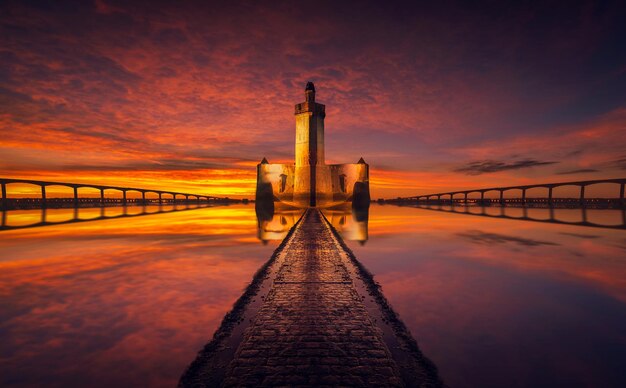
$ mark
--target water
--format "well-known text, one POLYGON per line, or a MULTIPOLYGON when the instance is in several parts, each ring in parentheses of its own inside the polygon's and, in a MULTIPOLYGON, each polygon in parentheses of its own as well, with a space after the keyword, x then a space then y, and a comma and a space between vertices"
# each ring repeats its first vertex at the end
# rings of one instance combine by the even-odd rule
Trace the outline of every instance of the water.
MULTIPOLYGON (((373 206, 370 211, 369 240, 365 246, 348 242, 358 258, 374 273, 384 293, 417 340, 422 350, 438 367, 444 382, 454 387, 496 387, 579 386, 624 387, 626 381, 626 231, 482 217, 422 209, 373 206)), ((621 211, 589 211, 588 216, 597 222, 613 225, 621 221, 621 211)), ((581 220, 581 210, 556 210, 556 219, 574 222, 581 220)), ((537 218, 547 209, 529 209, 537 218)), ((523 209, 506 209, 510 213, 521 213, 523 209)), ((499 208, 486 210, 498 214, 499 208)))
MULTIPOLYGON (((326 211, 327 218, 339 229, 358 258, 374 273, 387 298, 414 335, 424 353, 437 364, 442 379, 451 386, 623 386, 626 380, 623 368, 626 363, 626 231, 448 213, 434 210, 373 205, 368 217, 326 211)), ((41 227, 0 231, 0 386, 86 386, 172 386, 210 337, 259 267, 269 258, 276 245, 299 215, 296 211, 277 214, 271 219, 257 222, 253 205, 237 205, 41 227)), ((48 210, 44 221, 54 222, 101 217, 100 209, 48 210)), ((5 227, 41 223, 41 211, 8 212, 5 227)), ((622 212, 602 210, 583 215, 591 222, 619 226, 622 212)), ((571 222, 581 221, 580 210, 556 210, 555 218, 571 222)), ((546 218, 544 209, 530 209, 528 216, 546 218)), ((123 215, 121 208, 106 209, 107 216, 123 215)), ((127 210, 127 215, 143 213, 140 208, 127 210)), ((513 217, 523 209, 506 209, 513 217)))
MULTIPOLYGON (((208 340, 256 271, 270 256, 275 244, 261 245, 256 238, 254 206, 228 206, 99 221, 0 232, 0 386, 175 386, 182 372, 208 340)), ((9 212, 8 225, 21 225, 39 221, 40 211, 9 212)), ((65 221, 73 218, 73 209, 48 210, 47 219, 51 221, 65 221)), ((98 216, 100 209, 80 209, 80 216, 87 218, 98 216)), ((122 213, 122 208, 105 209, 112 215, 122 213)), ((126 210, 130 214, 140 213, 142 208, 126 210)))

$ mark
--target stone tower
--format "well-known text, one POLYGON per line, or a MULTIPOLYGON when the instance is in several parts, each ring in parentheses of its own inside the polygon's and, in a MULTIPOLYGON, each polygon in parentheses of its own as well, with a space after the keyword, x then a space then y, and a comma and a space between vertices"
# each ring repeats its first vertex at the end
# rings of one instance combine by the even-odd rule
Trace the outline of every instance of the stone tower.
POLYGON ((325 105, 315 102, 315 88, 313 82, 307 82, 305 89, 305 102, 295 105, 296 126, 295 159, 294 200, 300 203, 307 203, 311 206, 316 206, 318 201, 317 197, 330 190, 328 173, 325 167, 324 144, 324 129, 325 105))
POLYGON ((358 163, 326 165, 325 160, 324 131, 325 106, 315 101, 315 88, 312 82, 307 82, 305 89, 305 102, 295 105, 296 128, 295 135, 295 163, 287 163, 271 164, 264 158, 257 166, 256 208, 272 209, 275 201, 298 207, 328 207, 340 205, 348 202, 357 207, 369 206, 369 167, 361 157, 358 163))

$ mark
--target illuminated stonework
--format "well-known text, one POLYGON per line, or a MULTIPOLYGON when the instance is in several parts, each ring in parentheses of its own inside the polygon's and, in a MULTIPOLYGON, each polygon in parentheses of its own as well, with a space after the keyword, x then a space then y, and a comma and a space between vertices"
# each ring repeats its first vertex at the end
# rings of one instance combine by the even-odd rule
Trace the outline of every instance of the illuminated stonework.
POLYGON ((301 207, 326 207, 348 202, 358 205, 369 205, 369 166, 362 158, 355 164, 326 165, 324 151, 324 129, 325 105, 315 102, 315 88, 312 82, 308 82, 305 89, 305 102, 295 105, 296 127, 295 152, 295 164, 270 164, 265 158, 257 167, 257 191, 256 196, 257 202, 279 201, 301 207))

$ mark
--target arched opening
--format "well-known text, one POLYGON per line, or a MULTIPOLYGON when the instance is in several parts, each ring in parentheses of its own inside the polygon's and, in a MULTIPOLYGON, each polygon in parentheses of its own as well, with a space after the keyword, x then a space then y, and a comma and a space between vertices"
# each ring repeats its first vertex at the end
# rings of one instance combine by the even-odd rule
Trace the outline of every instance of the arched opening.
POLYGON ((505 199, 507 203, 512 202, 521 202, 523 191, 521 188, 511 188, 509 189, 505 189, 503 193, 503 199, 505 199))
POLYGON ((554 220, 567 223, 579 223, 583 221, 585 217, 585 210, 580 208, 555 208, 553 211, 554 216, 554 220))
POLYGON ((585 210, 585 217, 587 222, 594 224, 608 226, 615 226, 624 224, 624 215, 622 209, 605 209, 599 208, 597 209, 591 208, 585 210))
POLYGON ((504 210, 504 216, 511 218, 525 218, 527 210, 527 209, 521 206, 506 206, 504 210))
POLYGON ((553 188, 552 193, 552 202, 553 206, 558 207, 565 207, 580 206, 580 186, 568 184, 569 185, 558 186, 553 188))
MULTIPOLYGON (((478 204, 481 198, 481 193, 477 191, 472 191, 474 192, 468 192, 467 195, 467 204, 478 204)), ((465 194, 463 194, 464 199, 465 198, 465 194)))
POLYGON ((161 202, 160 211, 170 211, 174 209, 174 195, 169 193, 162 193, 161 196, 161 202))
POLYGON ((103 190, 104 197, 100 199, 104 207, 105 206, 117 206, 122 204, 123 193, 120 189, 108 188, 103 190))
POLYGON ((146 191, 145 194, 145 204, 151 208, 149 211, 152 212, 158 211, 159 200, 159 196, 157 192, 151 191, 146 191))
POLYGON ((143 204, 143 192, 138 190, 130 189, 126 191, 126 202, 127 206, 142 206, 143 204))
POLYGON ((526 211, 527 217, 532 219, 539 220, 550 220, 551 218, 551 209, 547 207, 541 206, 543 207, 530 207, 526 209, 526 211))
POLYGON ((6 193, 5 205, 7 210, 24 209, 34 209, 41 208, 45 202, 42 197, 42 187, 38 185, 27 183, 7 183, 5 187, 6 193))
POLYGON ((528 202, 539 203, 546 202, 547 204, 548 196, 548 188, 546 187, 534 187, 526 189, 526 198, 528 202))
POLYGON ((500 191, 496 189, 490 189, 492 190, 485 191, 483 195, 483 204, 489 205, 492 204, 499 204, 500 196, 500 191))
MULTIPOLYGON (((99 207, 100 205, 101 197, 100 199, 101 194, 100 189, 94 187, 88 186, 77 187, 78 200, 77 203, 79 207, 99 207)), ((89 211, 89 218, 97 218, 96 214, 101 214, 94 212, 92 215, 89 211)), ((88 212, 81 211, 81 218, 83 218, 83 214, 88 214, 88 212)))
POLYGON ((617 207, 621 204, 620 195, 620 190, 621 184, 617 183, 599 183, 587 185, 584 192, 585 204, 589 207, 604 208, 617 207))

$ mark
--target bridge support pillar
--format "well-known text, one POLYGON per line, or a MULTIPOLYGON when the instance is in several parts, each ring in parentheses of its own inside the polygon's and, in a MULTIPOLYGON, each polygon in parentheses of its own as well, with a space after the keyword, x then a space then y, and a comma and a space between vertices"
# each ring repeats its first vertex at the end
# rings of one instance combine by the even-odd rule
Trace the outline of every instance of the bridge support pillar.
POLYGON ((468 196, 468 193, 464 193, 464 202, 467 207, 468 196))
POLYGON ((143 190, 142 195, 142 205, 145 206, 146 204, 145 190, 144 192, 143 190))
POLYGON ((127 205, 126 190, 122 190, 123 196, 122 200, 123 206, 126 206, 127 205))
POLYGON ((553 205, 553 187, 549 187, 548 192, 548 203, 551 208, 553 205))
MULTIPOLYGON (((4 183, 1 183, 2 202, 2 210, 7 210, 7 205, 8 207, 7 201, 6 183, 2 182, 4 183)), ((622 188, 623 190, 623 186, 622 184, 622 188)))
POLYGON ((480 198, 481 205, 484 205, 484 193, 485 195, 484 191, 481 191, 480 194, 481 197, 480 198))
POLYGON ((46 206, 46 190, 45 185, 42 185, 41 188, 41 195, 42 207, 45 208, 46 206))
POLYGON ((158 193, 158 202, 160 206, 162 203, 162 193, 158 193))
MULTIPOLYGON (((626 200, 624 197, 625 192, 625 188, 626 184, 624 183, 623 182, 620 186, 620 200, 623 207, 626 206, 626 200)), ((3 192, 3 194, 3 199, 5 196, 3 192)))
POLYGON ((526 189, 522 189, 522 204, 525 205, 526 203, 526 189))
POLYGON ((586 186, 582 185, 580 187, 580 205, 583 206, 585 205, 585 187, 586 186))
POLYGON ((104 206, 104 189, 100 189, 100 203, 103 208, 104 206))
POLYGON ((74 198, 74 207, 78 207, 78 188, 76 187, 73 188, 74 198))
POLYGON ((504 195, 503 197, 504 190, 500 190, 499 197, 499 201, 501 206, 502 205, 503 207, 504 203, 504 195))

